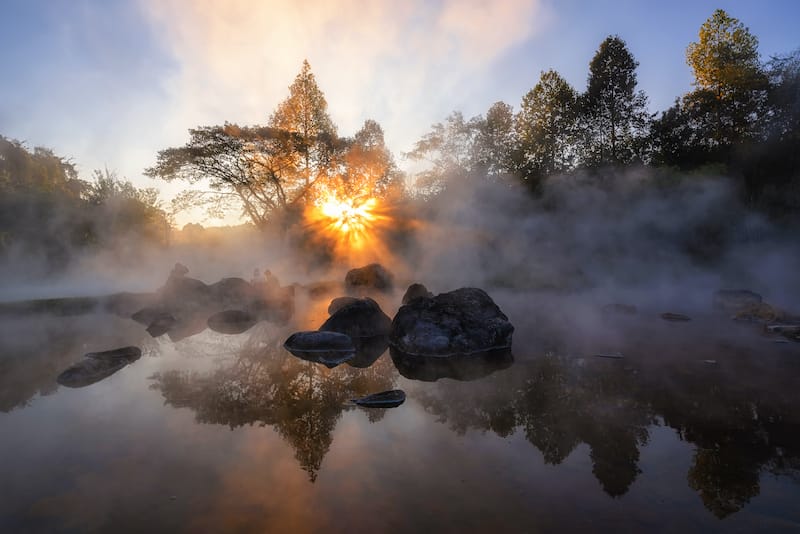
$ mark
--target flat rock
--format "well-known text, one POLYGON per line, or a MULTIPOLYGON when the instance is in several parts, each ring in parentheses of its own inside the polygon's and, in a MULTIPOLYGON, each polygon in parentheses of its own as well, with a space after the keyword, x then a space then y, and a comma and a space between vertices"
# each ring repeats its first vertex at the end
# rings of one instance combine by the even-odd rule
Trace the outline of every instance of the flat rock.
POLYGON ((391 390, 369 395, 356 399, 352 399, 352 402, 360 406, 371 408, 392 408, 400 405, 406 400, 406 395, 404 391, 400 390, 391 390))
POLYGON ((67 387, 76 388, 84 387, 100 381, 115 373, 130 363, 137 360, 141 355, 141 350, 137 347, 130 346, 101 352, 94 352, 86 354, 84 358, 64 370, 56 379, 59 384, 67 387))
POLYGON ((502 312, 485 291, 475 288, 462 288, 448 293, 443 293, 431 298, 423 298, 415 299, 400 308, 391 325, 390 345, 404 354, 441 357, 476 353, 511 347, 514 328, 502 312))

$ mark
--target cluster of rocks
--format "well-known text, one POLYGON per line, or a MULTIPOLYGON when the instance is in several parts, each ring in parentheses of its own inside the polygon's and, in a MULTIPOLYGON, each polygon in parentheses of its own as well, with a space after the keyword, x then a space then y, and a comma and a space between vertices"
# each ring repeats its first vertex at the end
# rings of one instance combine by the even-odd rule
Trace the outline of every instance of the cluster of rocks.
POLYGON ((209 285, 200 280, 188 277, 188 269, 178 262, 171 272, 164 286, 158 290, 152 302, 131 315, 132 319, 146 326, 148 334, 157 337, 167 333, 174 342, 209 328, 222 333, 233 334, 244 332, 258 322, 264 320, 284 324, 291 318, 294 308, 293 288, 280 286, 276 278, 267 271, 264 277, 249 282, 241 278, 224 278, 215 283, 209 285))
POLYGON ((772 334, 778 334, 792 341, 800 341, 800 317, 789 313, 774 306, 764 301, 761 295, 749 290, 719 290, 713 294, 713 307, 722 312, 730 314, 734 320, 739 321, 763 324, 766 332, 772 334))
MULTIPOLYGON (((371 365, 388 347, 395 365, 404 376, 425 380, 434 380, 445 377, 470 380, 510 365, 513 361, 510 350, 514 328, 499 308, 484 290, 473 288, 463 288, 434 296, 424 285, 416 283, 410 286, 403 297, 401 306, 393 319, 389 318, 373 298, 346 296, 334 298, 328 307, 329 317, 317 331, 298 332, 287 338, 284 347, 296 356, 332 367, 344 362, 360 367, 371 365)), ((386 291, 392 288, 392 275, 377 263, 346 273, 345 287, 359 292, 386 291)))

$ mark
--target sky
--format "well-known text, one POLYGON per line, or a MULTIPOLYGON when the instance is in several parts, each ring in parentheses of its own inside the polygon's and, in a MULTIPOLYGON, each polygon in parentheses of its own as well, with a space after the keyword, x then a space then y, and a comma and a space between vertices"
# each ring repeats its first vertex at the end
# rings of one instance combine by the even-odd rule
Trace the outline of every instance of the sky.
MULTIPOLYGON (((744 23, 759 40, 762 59, 800 49, 800 0, 675 0, 670 2, 615 0, 226 0, 0 0, 0 135, 50 149, 76 163, 81 177, 89 180, 93 169, 109 168, 139 187, 159 187, 166 201, 185 186, 165 183, 142 176, 143 169, 154 164, 158 150, 186 143, 190 127, 225 123, 265 124, 307 58, 328 103, 329 111, 341 135, 353 135, 367 118, 379 121, 401 168, 410 165, 402 156, 432 125, 458 109, 468 117, 483 113, 499 99, 517 108, 522 98, 536 83, 542 70, 556 69, 579 91, 585 89, 589 62, 606 36, 619 35, 639 62, 638 85, 648 96, 651 113, 661 112, 691 88, 692 74, 685 61, 685 47, 696 38, 701 24, 719 7, 744 23)), ((197 213, 178 217, 180 223, 201 216, 197 213)))

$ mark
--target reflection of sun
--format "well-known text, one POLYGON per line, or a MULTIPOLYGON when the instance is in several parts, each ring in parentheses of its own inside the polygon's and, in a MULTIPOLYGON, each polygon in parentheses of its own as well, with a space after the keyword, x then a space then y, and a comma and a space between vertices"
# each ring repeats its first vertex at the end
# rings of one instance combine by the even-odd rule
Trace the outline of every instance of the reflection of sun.
POLYGON ((378 200, 372 197, 364 199, 356 198, 349 198, 334 192, 328 192, 306 211, 306 220, 314 231, 332 242, 337 255, 346 257, 358 253, 381 247, 380 238, 381 230, 386 227, 390 219, 380 208, 378 200))

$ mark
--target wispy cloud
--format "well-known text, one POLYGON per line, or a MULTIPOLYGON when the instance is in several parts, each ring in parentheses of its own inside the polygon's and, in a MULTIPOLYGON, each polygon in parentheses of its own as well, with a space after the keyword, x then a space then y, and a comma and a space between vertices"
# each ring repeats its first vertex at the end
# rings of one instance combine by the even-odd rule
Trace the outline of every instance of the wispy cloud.
POLYGON ((394 150, 406 150, 416 137, 466 98, 464 87, 482 83, 480 75, 505 53, 534 35, 547 15, 538 0, 481 1, 477 0, 409 1, 405 2, 346 0, 335 2, 323 0, 282 1, 144 0, 145 11, 179 68, 167 84, 173 100, 169 119, 170 129, 226 120, 248 123, 267 121, 269 114, 284 97, 304 58, 308 59, 326 96, 332 116, 343 134, 353 133, 367 117, 381 121, 394 150))

